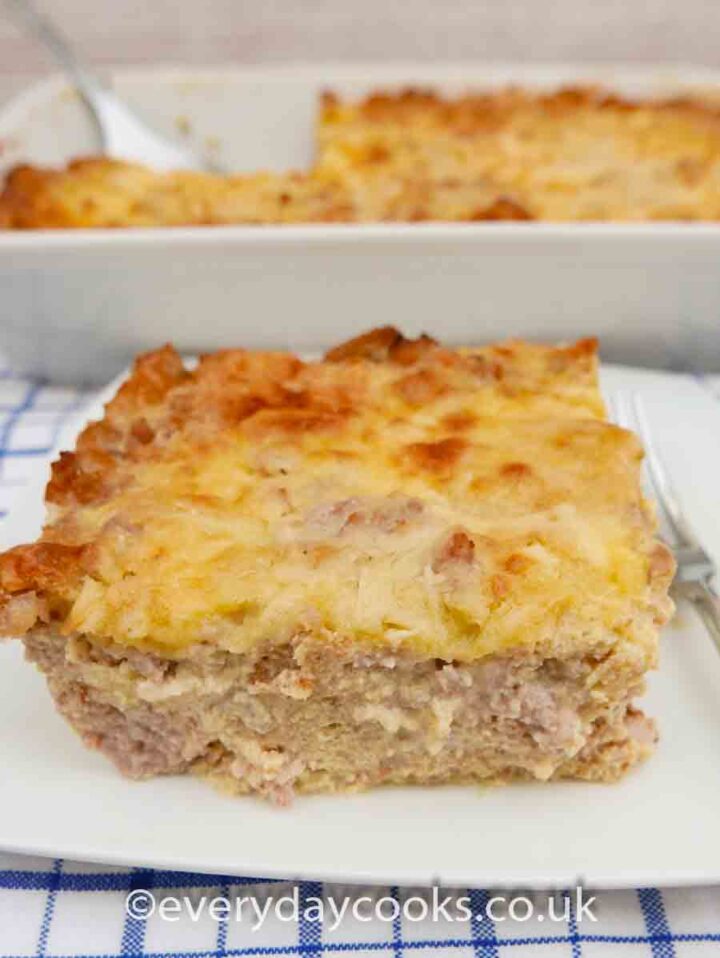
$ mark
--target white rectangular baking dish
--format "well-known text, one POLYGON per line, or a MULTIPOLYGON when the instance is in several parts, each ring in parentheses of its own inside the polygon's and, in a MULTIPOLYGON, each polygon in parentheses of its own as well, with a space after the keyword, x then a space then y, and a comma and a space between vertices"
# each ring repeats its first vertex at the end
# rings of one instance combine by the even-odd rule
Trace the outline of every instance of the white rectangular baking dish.
MULTIPOLYGON (((316 349, 378 323, 395 323, 411 333, 427 329, 449 341, 510 336, 561 339, 594 333, 601 337, 605 359, 683 369, 720 369, 720 224, 595 224, 485 223, 473 224, 253 226, 139 230, 0 233, 1 349, 15 369, 74 383, 106 381, 137 351, 170 340, 189 353, 230 345, 316 349)), ((353 97, 375 88, 430 87, 452 93, 513 83, 537 87, 597 82, 625 93, 664 96, 699 90, 720 94, 720 73, 669 68, 440 65, 318 65, 211 70, 169 69, 118 73, 112 81, 125 98, 161 130, 184 134, 237 169, 304 167, 311 161, 315 104, 319 90, 330 87, 353 97)), ((0 115, 1 167, 24 161, 55 163, 98 150, 91 123, 63 81, 52 78, 20 97, 0 115)))

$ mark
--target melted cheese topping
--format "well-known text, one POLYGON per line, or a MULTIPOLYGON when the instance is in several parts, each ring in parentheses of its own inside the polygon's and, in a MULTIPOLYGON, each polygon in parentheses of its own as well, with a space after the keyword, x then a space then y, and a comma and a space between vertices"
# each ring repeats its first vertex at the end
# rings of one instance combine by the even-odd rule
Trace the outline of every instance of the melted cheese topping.
POLYGON ((512 89, 449 100, 419 92, 374 95, 359 103, 342 102, 331 95, 324 99, 317 130, 318 149, 315 164, 307 173, 237 175, 224 177, 190 172, 159 174, 137 165, 97 158, 75 160, 64 171, 22 166, 10 173, 0 200, 0 228, 48 228, 199 225, 241 223, 522 220, 715 220, 720 218, 720 111, 709 101, 630 102, 596 89, 576 89, 544 94, 512 89))
POLYGON ((285 641, 311 631, 334 641, 378 644, 445 659, 467 660, 514 647, 538 646, 562 654, 565 643, 596 645, 623 638, 652 647, 656 603, 651 587, 652 526, 637 483, 641 450, 634 436, 602 421, 592 342, 557 349, 516 343, 476 350, 448 351, 425 339, 411 343, 386 328, 336 351, 323 363, 305 363, 286 355, 230 352, 206 358, 188 375, 168 350, 144 358, 99 425, 89 427, 74 453, 58 463, 48 493, 57 513, 40 546, 80 549, 81 561, 61 586, 34 570, 33 586, 45 581, 45 598, 64 596, 64 630, 178 656, 200 641, 239 651, 261 642, 285 641))
MULTIPOLYGON (((419 219, 438 219, 438 196, 445 190, 444 204, 452 208, 452 195, 466 204, 463 219, 473 219, 471 201, 461 193, 470 187, 492 189, 509 204, 496 218, 527 218, 558 221, 720 219, 720 108, 691 101, 630 103, 597 90, 568 90, 545 96, 511 88, 497 93, 445 101, 433 95, 413 92, 392 96, 380 94, 359 103, 343 102, 332 96, 326 97, 319 132, 319 171, 344 183, 357 205, 380 216, 395 183, 398 216, 419 219)), ((477 219, 487 218, 482 203, 477 203, 477 219)))
POLYGON ((196 172, 178 172, 159 174, 141 165, 103 158, 90 158, 71 162, 65 170, 51 170, 28 166, 18 167, 9 174, 0 199, 0 227, 22 229, 147 227, 156 226, 246 224, 274 224, 341 221, 354 218, 343 190, 318 175, 260 173, 256 175, 224 177, 196 172))

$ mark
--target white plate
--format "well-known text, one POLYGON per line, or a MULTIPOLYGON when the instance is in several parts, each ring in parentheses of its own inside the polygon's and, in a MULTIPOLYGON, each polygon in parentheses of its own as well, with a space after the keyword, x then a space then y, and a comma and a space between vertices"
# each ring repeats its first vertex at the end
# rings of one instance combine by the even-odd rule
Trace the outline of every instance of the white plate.
MULTIPOLYGON (((683 608, 663 638, 661 671, 652 677, 646 708, 660 719, 662 738, 654 759, 615 786, 570 783, 488 788, 388 788, 351 796, 299 798, 290 809, 278 810, 254 799, 222 797, 201 781, 178 776, 137 783, 124 780, 103 757, 86 749, 55 712, 41 676, 23 662, 18 642, 0 647, 0 766, 3 780, 0 848, 105 862, 260 876, 307 877, 357 881, 566 887, 581 879, 595 887, 696 884, 720 881, 720 658, 690 609, 683 608)), ((720 505, 717 494, 720 471, 720 406, 693 379, 611 367, 603 376, 607 388, 639 389, 645 398, 652 427, 692 520, 715 555, 720 557, 720 505)), ((34 536, 41 518, 37 494, 2 528, 5 544, 34 536)))
MULTIPOLYGON (((720 369, 720 338, 715 335, 720 307, 717 265, 720 254, 720 223, 429 223, 202 227, 167 229, 0 232, 0 288, 3 292, 2 350, 15 369, 63 381, 102 383, 121 370, 135 352, 171 340, 186 352, 206 351, 249 338, 257 345, 272 348, 314 349, 367 328, 369 316, 404 317, 409 330, 440 329, 446 342, 466 341, 468 328, 485 340, 517 335, 555 339, 601 334, 606 360, 659 367, 720 369)), ((219 142, 222 158, 237 169, 305 167, 313 153, 313 122, 319 91, 330 86, 348 96, 362 96, 372 89, 417 86, 451 93, 514 84, 545 88, 598 82, 632 96, 685 95, 698 89, 720 91, 720 73, 674 66, 439 63, 320 64, 216 69, 185 68, 123 71, 112 76, 117 90, 158 129, 175 133, 178 116, 187 119, 198 147, 210 139, 219 142)), ((95 130, 63 80, 55 78, 19 97, 0 115, 1 167, 21 162, 54 163, 99 150, 95 130)))

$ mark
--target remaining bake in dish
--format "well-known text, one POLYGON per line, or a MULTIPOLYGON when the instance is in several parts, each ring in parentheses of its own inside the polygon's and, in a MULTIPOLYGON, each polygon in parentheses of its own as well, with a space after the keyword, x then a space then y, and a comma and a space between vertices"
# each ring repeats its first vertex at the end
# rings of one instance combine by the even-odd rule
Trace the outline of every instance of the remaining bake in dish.
POLYGON ((158 174, 140 166, 99 158, 74 161, 64 171, 22 166, 9 173, 0 201, 0 225, 8 229, 201 225, 239 223, 384 222, 516 220, 587 221, 720 220, 720 106, 696 99, 628 101, 602 90, 587 88, 545 93, 514 89, 449 99, 417 91, 374 95, 359 103, 344 102, 331 94, 324 96, 318 124, 316 161, 310 172, 221 177, 198 173, 158 174))
POLYGON ((412 341, 386 326, 331 350, 322 361, 304 362, 290 354, 231 350, 206 356, 190 371, 170 346, 140 357, 101 421, 90 424, 54 465, 46 494, 51 514, 39 542, 10 549, 0 559, 2 633, 23 636, 28 658, 45 673, 57 707, 88 744, 101 750, 131 777, 193 771, 233 790, 286 802, 294 792, 343 791, 390 783, 439 783, 571 778, 613 781, 653 749, 654 726, 632 705, 656 659, 658 630, 671 613, 672 557, 654 537, 654 519, 637 480, 642 452, 634 435, 605 422, 597 385, 595 341, 552 347, 516 342, 469 349, 447 349, 425 336, 412 341))

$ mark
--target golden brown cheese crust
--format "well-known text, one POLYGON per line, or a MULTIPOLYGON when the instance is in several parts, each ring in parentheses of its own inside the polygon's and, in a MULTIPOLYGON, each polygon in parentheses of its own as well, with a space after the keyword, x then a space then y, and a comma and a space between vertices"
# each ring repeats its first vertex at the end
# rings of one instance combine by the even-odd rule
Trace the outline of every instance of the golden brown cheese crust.
POLYGON ((20 165, 9 173, 0 200, 0 228, 23 229, 102 228, 242 224, 271 225, 344 222, 446 220, 529 220, 527 212, 484 180, 475 182, 448 182, 428 183, 389 181, 373 188, 371 197, 360 196, 340 177, 319 172, 223 177, 191 172, 159 174, 141 166, 101 157, 72 161, 64 171, 20 165))
POLYGON ((408 341, 392 328, 382 328, 335 349, 321 362, 304 362, 290 354, 229 350, 201 358, 196 368, 188 371, 170 346, 141 357, 99 423, 90 424, 55 465, 46 494, 53 514, 39 542, 11 550, 0 558, 4 631, 25 631, 37 620, 53 619, 60 631, 179 657, 199 642, 236 651, 306 633, 338 643, 368 643, 446 659, 473 660, 505 649, 530 648, 545 654, 581 654, 579 647, 629 642, 650 665, 654 659, 657 624, 667 616, 672 561, 653 538, 653 522, 637 482, 641 450, 633 435, 605 423, 597 385, 594 340, 559 348, 513 342, 473 349, 448 350, 427 337, 408 341))
MULTIPOLYGON (((717 103, 692 99, 629 101, 597 88, 567 89, 545 95, 514 88, 448 100, 428 92, 409 90, 397 95, 377 94, 358 104, 343 102, 331 94, 325 97, 320 126, 319 171, 344 183, 358 205, 372 204, 381 180, 417 184, 419 194, 434 195, 431 186, 485 183, 510 205, 498 218, 527 218, 547 220, 717 220, 720 216, 720 108, 717 103)), ((436 219, 432 200, 425 206, 419 201, 414 219, 436 219)), ((463 219, 472 219, 471 210, 466 209, 463 219)))
POLYGON ((323 99, 318 128, 318 155, 310 172, 221 177, 198 173, 157 174, 137 165, 97 158, 73 161, 64 171, 22 166, 10 173, 0 200, 0 226, 12 229, 203 225, 236 223, 273 224, 328 222, 542 220, 717 220, 720 216, 720 109, 709 100, 628 101, 600 89, 588 88, 545 94, 513 89, 449 99, 417 90, 372 96, 359 103, 345 103, 329 93, 323 99))
POLYGON ((0 201, 0 227, 16 229, 99 228, 199 225, 220 225, 232 223, 271 224, 348 221, 355 217, 343 189, 314 176, 292 173, 285 175, 264 174, 223 177, 194 172, 157 173, 140 165, 99 157, 74 160, 63 171, 22 165, 9 172, 0 201))

